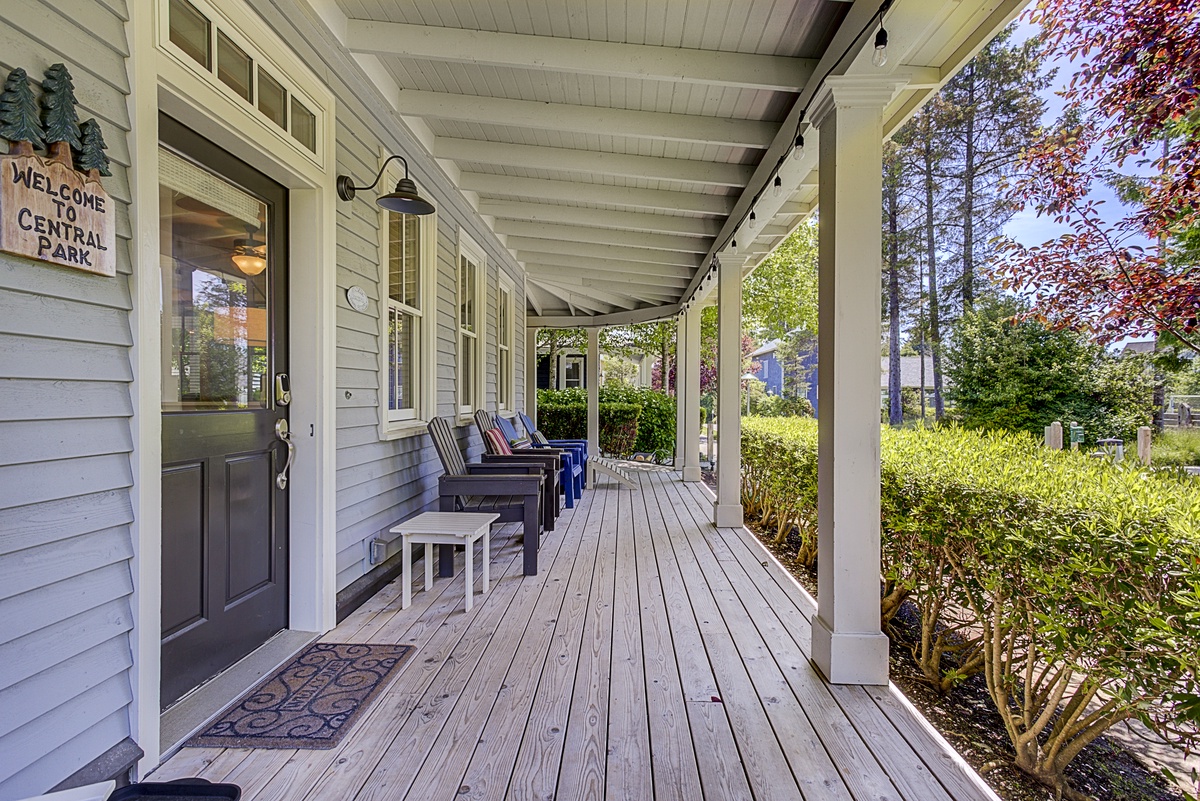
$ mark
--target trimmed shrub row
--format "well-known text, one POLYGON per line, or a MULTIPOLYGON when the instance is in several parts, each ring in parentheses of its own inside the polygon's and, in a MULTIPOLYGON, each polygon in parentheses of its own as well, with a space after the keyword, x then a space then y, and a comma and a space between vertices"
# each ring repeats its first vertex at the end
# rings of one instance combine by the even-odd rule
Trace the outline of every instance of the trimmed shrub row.
MULTIPOLYGON (((599 394, 600 447, 604 452, 626 457, 635 452, 650 452, 660 459, 670 459, 674 453, 676 430, 675 398, 660 391, 628 387, 601 387, 599 394)), ((586 438, 586 390, 578 388, 562 390, 538 390, 538 427, 549 438, 586 438)))
MULTIPOLYGON (((970 676, 981 673, 1014 747, 1015 765, 1070 797, 1063 770, 1081 749, 1113 725, 1135 717, 1177 743, 1195 743, 1200 709, 1196 672, 1200 661, 1200 489, 1189 479, 1101 462, 1076 453, 1048 451, 1029 435, 944 429, 883 430, 881 470, 882 561, 881 626, 910 648, 928 683, 946 693, 970 676), (917 632, 900 632, 893 618, 905 600, 914 602, 921 616, 917 632)), ((743 421, 743 499, 747 513, 774 527, 781 543, 793 530, 800 533, 799 561, 811 565, 816 558, 817 439, 815 421, 749 418, 743 421)))

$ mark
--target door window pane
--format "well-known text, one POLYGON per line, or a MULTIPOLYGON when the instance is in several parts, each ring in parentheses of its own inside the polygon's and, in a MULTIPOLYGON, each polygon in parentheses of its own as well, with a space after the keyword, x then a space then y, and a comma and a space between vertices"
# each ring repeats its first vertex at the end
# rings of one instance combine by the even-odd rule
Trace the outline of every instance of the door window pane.
POLYGON ((240 96, 248 101, 252 101, 252 88, 253 62, 249 55, 225 35, 223 31, 218 31, 217 55, 218 78, 240 96))
POLYGON ((161 247, 163 356, 162 369, 162 405, 163 411, 268 409, 271 367, 269 358, 269 254, 267 250, 268 206, 264 202, 169 150, 160 147, 160 239, 161 247))
POLYGON ((211 69, 211 41, 210 34, 211 24, 188 0, 170 0, 169 9, 169 40, 207 70, 211 69))

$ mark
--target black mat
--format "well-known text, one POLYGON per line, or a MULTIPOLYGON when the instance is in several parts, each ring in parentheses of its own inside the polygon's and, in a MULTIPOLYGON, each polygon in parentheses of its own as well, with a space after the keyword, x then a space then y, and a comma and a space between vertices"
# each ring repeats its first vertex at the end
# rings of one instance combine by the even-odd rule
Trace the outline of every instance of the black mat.
POLYGON ((326 749, 334 747, 387 684, 399 666, 414 651, 414 646, 335 643, 314 643, 246 694, 217 720, 188 741, 187 746, 218 747, 326 749))

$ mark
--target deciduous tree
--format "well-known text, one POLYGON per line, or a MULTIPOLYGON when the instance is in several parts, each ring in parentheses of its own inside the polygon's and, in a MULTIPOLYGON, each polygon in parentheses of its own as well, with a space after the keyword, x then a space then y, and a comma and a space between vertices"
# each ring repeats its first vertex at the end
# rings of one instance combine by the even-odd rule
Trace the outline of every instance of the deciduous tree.
POLYGON ((1193 258, 1179 258, 1189 251, 1186 243, 1200 225, 1200 59, 1196 59, 1195 44, 1200 37, 1200 7, 1192 0, 1039 0, 1033 14, 1053 55, 1074 60, 1080 67, 1063 94, 1066 104, 1063 121, 1028 150, 1019 190, 1030 198, 1036 210, 1071 229, 1056 239, 1034 248, 1010 242, 999 274, 1007 287, 1031 294, 1042 317, 1110 341, 1127 335, 1166 332, 1200 354, 1200 269, 1193 258), (1114 171, 1130 166, 1153 176, 1139 180, 1124 217, 1112 222, 1089 191, 1102 183, 1122 183, 1114 171), (1149 239, 1161 245, 1146 251, 1135 244, 1149 239))

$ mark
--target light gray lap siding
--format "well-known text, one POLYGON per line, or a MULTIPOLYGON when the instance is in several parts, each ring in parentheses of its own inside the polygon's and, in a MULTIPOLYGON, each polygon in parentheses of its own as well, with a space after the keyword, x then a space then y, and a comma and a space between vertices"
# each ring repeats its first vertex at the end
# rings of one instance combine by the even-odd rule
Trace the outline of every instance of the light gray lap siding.
POLYGON ((115 201, 118 276, 107 278, 0 254, 0 801, 43 793, 130 735, 132 594, 131 485, 131 367, 129 217, 126 8, 123 0, 74 0, 68 3, 8 2, 0 6, 0 77, 20 66, 36 81, 50 64, 62 61, 72 70, 80 120, 96 117, 101 123, 114 175, 103 182, 115 201))
MULTIPOLYGON (((337 539, 337 589, 343 589, 370 570, 367 543, 378 536, 389 541, 388 556, 396 554, 400 544, 387 531, 392 525, 420 511, 435 507, 440 464, 426 433, 385 441, 379 437, 379 315, 387 308, 380 291, 379 215, 373 202, 375 189, 350 202, 339 202, 337 212, 337 539), (361 286, 370 298, 366 312, 356 312, 344 299, 350 285, 361 286)), ((456 252, 460 225, 485 251, 488 263, 484 344, 486 405, 496 408, 496 300, 498 273, 503 270, 514 283, 514 387, 519 407, 523 405, 524 279, 520 269, 437 165, 405 130, 399 118, 368 83, 355 62, 335 42, 306 5, 295 0, 252 0, 251 5, 330 85, 337 97, 337 171, 351 175, 357 183, 369 183, 378 170, 381 152, 405 155, 413 178, 437 208, 436 382, 438 415, 453 415, 456 407, 456 252)), ((460 438, 469 435, 472 456, 483 449, 473 427, 461 427, 460 438)))

